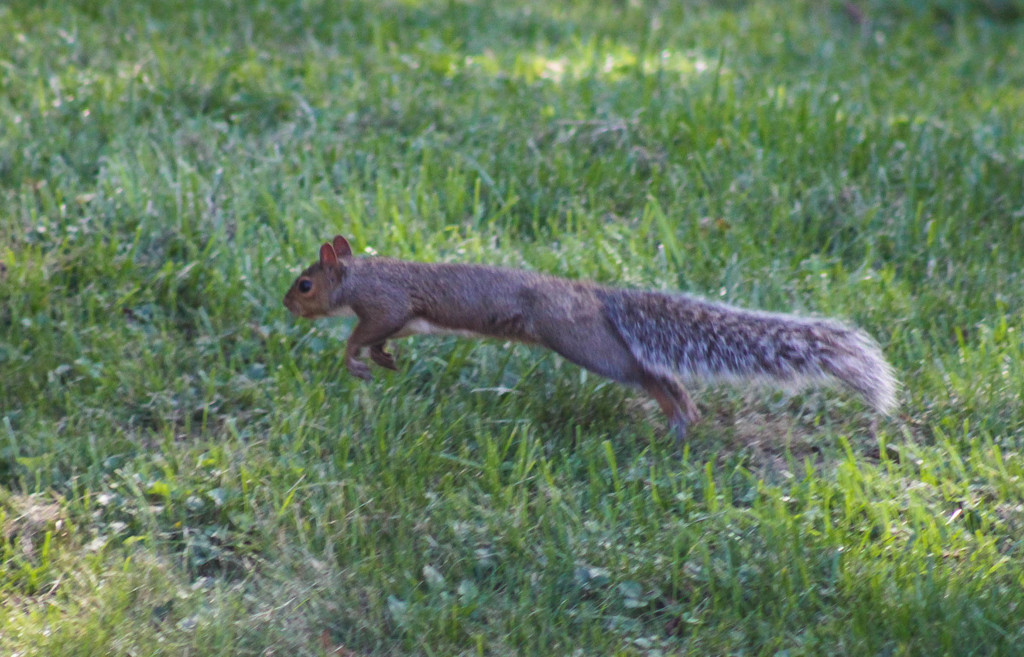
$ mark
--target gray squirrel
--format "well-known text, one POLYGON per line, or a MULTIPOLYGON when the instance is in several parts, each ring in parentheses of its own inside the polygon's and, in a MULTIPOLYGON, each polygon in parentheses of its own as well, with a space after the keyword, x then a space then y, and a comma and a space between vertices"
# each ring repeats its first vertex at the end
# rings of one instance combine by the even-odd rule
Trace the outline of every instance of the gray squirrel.
POLYGON ((358 319, 345 349, 345 365, 351 374, 370 381, 370 367, 360 359, 366 347, 373 363, 396 370, 394 358, 385 349, 386 341, 419 333, 498 338, 545 346, 575 364, 620 383, 640 387, 658 402, 679 442, 685 438, 688 426, 700 418, 697 407, 676 377, 743 382, 756 380, 790 387, 833 378, 857 393, 876 411, 888 414, 895 406, 896 381, 876 342, 862 331, 830 320, 748 310, 681 294, 617 288, 514 269, 464 264, 424 263, 377 257, 354 257, 348 241, 340 235, 320 247, 320 259, 298 276, 283 300, 291 314, 310 319, 354 314, 358 319))

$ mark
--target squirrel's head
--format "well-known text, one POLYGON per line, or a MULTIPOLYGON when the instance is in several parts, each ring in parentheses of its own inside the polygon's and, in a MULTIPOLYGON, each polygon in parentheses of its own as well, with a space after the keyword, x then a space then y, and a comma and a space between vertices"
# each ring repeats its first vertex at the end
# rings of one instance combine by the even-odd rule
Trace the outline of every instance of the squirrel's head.
POLYGON ((341 314, 346 308, 332 305, 332 293, 344 278, 347 267, 346 261, 352 257, 352 250, 347 240, 341 236, 335 236, 332 243, 326 243, 321 246, 319 262, 315 263, 305 270, 294 282, 284 298, 283 303, 293 315, 311 319, 341 314))

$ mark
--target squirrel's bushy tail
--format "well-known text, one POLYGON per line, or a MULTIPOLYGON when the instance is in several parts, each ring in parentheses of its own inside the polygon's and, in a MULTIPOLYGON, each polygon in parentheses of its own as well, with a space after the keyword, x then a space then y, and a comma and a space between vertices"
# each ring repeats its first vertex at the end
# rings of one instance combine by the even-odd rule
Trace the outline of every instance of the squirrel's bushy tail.
POLYGON ((645 367, 659 374, 715 380, 759 380, 784 385, 799 385, 813 381, 834 378, 859 394, 877 411, 887 414, 895 405, 896 383, 891 369, 874 340, 861 331, 830 320, 746 310, 683 295, 627 290, 609 290, 602 296, 608 320, 636 359, 645 367))

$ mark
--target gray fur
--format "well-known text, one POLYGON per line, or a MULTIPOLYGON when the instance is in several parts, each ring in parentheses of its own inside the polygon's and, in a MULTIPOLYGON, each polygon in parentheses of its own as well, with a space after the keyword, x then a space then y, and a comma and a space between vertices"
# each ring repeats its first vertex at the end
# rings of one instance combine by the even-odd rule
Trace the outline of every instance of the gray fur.
POLYGON ((862 396, 875 409, 886 414, 895 406, 896 381, 876 342, 864 333, 831 320, 746 310, 685 295, 604 288, 599 292, 607 318, 636 359, 645 366, 660 374, 712 380, 768 380, 774 383, 798 386, 816 380, 834 378, 862 396))

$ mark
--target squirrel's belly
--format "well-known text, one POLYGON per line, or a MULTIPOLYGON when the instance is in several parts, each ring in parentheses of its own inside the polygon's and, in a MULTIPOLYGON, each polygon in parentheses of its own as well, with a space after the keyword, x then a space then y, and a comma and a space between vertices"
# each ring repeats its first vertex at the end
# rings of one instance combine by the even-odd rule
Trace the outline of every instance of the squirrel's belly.
POLYGON ((482 334, 473 331, 460 329, 452 329, 435 324, 423 318, 416 318, 406 323, 393 337, 404 337, 417 334, 432 335, 450 335, 475 338, 486 337, 482 334))

